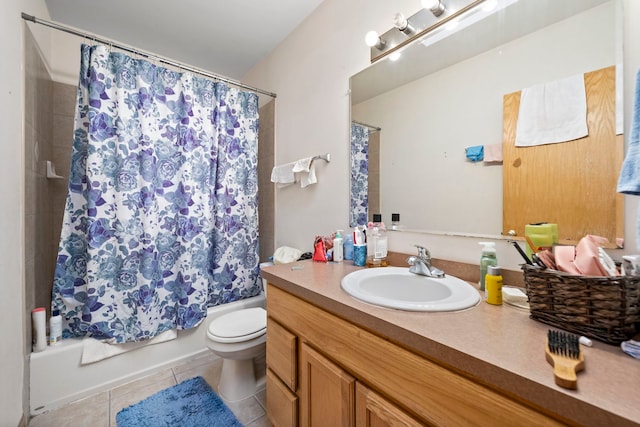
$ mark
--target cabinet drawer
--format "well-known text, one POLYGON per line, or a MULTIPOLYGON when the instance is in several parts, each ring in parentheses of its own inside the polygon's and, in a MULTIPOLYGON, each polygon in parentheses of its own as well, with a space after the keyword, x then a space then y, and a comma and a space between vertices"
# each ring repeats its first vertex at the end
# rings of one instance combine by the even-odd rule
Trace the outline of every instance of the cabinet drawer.
POLYGON ((266 357, 267 365, 280 379, 290 390, 295 392, 297 387, 297 339, 295 335, 291 333, 274 320, 269 317, 267 321, 267 342, 266 357))
POLYGON ((298 425, 298 398, 281 382, 273 371, 267 368, 266 382, 267 404, 267 412, 270 422, 276 427, 294 427, 298 425))

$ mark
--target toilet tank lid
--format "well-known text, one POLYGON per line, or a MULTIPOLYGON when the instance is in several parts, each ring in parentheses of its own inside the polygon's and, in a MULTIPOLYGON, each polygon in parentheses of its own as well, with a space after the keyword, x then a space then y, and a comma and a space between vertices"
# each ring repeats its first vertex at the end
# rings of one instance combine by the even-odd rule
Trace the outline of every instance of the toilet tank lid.
POLYGON ((267 316, 265 308, 259 307, 255 307, 235 311, 225 314, 213 320, 210 324, 208 330, 210 334, 222 338, 234 338, 251 335, 266 329, 267 316))

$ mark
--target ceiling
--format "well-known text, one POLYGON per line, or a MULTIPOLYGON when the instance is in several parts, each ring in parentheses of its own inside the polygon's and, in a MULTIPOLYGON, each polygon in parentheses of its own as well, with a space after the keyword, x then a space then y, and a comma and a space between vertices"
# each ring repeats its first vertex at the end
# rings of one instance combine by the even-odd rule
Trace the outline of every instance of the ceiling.
POLYGON ((52 20, 153 53, 228 77, 239 80, 271 51, 309 15, 315 10, 322 0, 97 0, 45 0, 52 20))

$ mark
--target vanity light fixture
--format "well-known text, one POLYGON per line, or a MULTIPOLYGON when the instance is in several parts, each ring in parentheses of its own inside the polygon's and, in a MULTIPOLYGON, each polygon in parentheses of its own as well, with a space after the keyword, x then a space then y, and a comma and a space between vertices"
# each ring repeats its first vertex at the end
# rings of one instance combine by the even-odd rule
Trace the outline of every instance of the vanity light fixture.
POLYGON ((384 49, 386 42, 381 38, 380 37, 377 32, 372 30, 367 33, 365 37, 365 41, 366 45, 370 47, 374 47, 380 50, 384 49))
POLYGON ((409 36, 415 33, 416 30, 401 12, 395 14, 393 21, 395 27, 399 30, 405 34, 409 36))
POLYGON ((442 0, 421 0, 422 5, 424 9, 429 9, 434 16, 437 17, 441 16, 444 12, 445 10, 445 6, 442 0))

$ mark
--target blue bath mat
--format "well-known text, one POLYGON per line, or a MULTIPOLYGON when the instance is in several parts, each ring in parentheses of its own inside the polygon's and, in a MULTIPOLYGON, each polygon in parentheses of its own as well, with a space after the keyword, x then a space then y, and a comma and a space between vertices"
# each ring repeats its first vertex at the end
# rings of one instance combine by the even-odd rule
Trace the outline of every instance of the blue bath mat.
POLYGON ((116 419, 118 427, 156 427, 165 426, 196 427, 243 427, 231 411, 211 388, 202 377, 195 377, 156 393, 145 399, 118 412, 116 419))

